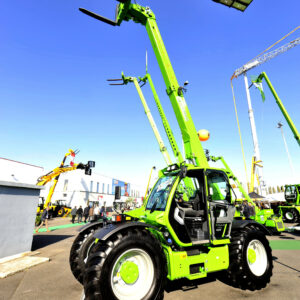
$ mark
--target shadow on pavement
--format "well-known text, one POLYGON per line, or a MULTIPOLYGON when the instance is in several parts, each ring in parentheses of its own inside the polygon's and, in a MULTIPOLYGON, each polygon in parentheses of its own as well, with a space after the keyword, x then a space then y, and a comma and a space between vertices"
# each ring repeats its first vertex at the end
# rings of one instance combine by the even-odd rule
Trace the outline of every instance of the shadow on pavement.
POLYGON ((200 279, 192 280, 193 281, 186 279, 177 279, 179 280, 169 281, 168 279, 165 289, 165 291, 168 293, 178 290, 187 291, 194 289, 197 289, 199 285, 205 284, 211 282, 216 281, 216 277, 210 276, 208 276, 208 277, 200 279))
POLYGON ((297 269, 292 267, 277 260, 278 258, 274 256, 273 255, 273 260, 277 263, 283 266, 292 270, 300 273, 300 270, 297 269))
POLYGON ((292 237, 283 236, 279 236, 280 239, 296 239, 292 237))
POLYGON ((32 252, 33 251, 58 242, 62 240, 66 239, 73 236, 74 235, 41 235, 37 234, 33 236, 32 248, 32 252))

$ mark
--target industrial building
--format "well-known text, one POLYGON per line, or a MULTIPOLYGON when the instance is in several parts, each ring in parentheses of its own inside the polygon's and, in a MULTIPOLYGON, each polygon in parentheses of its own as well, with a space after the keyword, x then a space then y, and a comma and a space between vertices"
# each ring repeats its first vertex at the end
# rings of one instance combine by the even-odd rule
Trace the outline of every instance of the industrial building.
MULTIPOLYGON (((91 203, 96 203, 101 206, 105 204, 107 206, 112 206, 115 198, 115 186, 121 186, 121 201, 125 201, 130 197, 139 205, 141 204, 142 190, 140 186, 111 177, 99 174, 93 171, 91 176, 85 175, 83 170, 76 170, 74 171, 61 174, 53 196, 53 201, 58 200, 65 200, 67 205, 72 207, 81 205, 84 206, 91 203)), ((46 196, 48 191, 49 191, 50 185, 42 191, 41 196, 46 196)))
MULTIPOLYGON (((121 197, 120 201, 125 201, 130 197, 140 207, 142 199, 143 192, 140 186, 133 183, 120 180, 116 177, 111 177, 99 174, 93 171, 91 176, 85 175, 83 170, 74 170, 74 171, 61 174, 52 199, 52 203, 58 200, 65 200, 67 205, 72 207, 81 205, 84 206, 91 203, 96 203, 101 206, 101 205, 112 206, 115 198, 115 186, 121 186, 121 197)), ((47 172, 43 167, 33 165, 4 158, 0 158, 0 180, 11 182, 15 182, 31 184, 36 184, 39 177, 47 172)), ((48 183, 45 187, 40 196, 46 198, 52 183, 48 183)))

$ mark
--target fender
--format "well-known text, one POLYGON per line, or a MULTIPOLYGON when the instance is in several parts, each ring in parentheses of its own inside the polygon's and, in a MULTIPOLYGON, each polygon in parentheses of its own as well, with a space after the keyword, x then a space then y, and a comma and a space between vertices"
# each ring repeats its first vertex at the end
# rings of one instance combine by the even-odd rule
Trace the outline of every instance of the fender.
POLYGON ((85 225, 79 228, 78 231, 80 233, 86 230, 87 229, 91 228, 97 225, 98 226, 104 222, 101 220, 100 221, 96 221, 88 223, 85 225))
POLYGON ((272 235, 272 234, 266 227, 259 223, 253 220, 238 220, 234 219, 232 223, 232 229, 235 229, 244 228, 249 225, 255 225, 257 227, 267 235, 272 235))
POLYGON ((111 224, 99 229, 95 231, 94 236, 95 239, 101 240, 105 241, 106 240, 116 233, 122 230, 135 227, 138 228, 150 228, 148 227, 155 228, 157 231, 158 229, 158 228, 149 224, 140 222, 132 221, 128 222, 126 222, 111 224))

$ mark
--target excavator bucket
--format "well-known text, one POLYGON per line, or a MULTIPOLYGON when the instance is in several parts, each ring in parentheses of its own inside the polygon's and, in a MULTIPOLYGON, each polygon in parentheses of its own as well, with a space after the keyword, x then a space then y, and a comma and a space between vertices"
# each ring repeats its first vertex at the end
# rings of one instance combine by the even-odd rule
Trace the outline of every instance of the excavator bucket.
POLYGON ((254 0, 212 0, 215 2, 225 5, 229 7, 232 7, 243 12, 244 12, 251 3, 254 0))

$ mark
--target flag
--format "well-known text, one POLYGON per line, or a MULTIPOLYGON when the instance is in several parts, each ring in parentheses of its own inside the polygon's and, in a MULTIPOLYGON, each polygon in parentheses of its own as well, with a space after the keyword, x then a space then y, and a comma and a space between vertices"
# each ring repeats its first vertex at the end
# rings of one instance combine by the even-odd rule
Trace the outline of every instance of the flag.
POLYGON ((262 97, 262 101, 265 102, 265 95, 263 90, 262 81, 260 78, 256 77, 251 77, 251 80, 254 86, 259 89, 260 93, 262 97))

